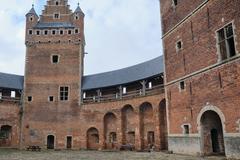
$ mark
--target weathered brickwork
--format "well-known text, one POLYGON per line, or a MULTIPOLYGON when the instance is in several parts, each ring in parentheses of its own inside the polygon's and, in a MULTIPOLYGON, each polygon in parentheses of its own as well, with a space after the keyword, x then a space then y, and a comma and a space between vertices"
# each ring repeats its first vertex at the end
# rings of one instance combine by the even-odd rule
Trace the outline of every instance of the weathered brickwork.
POLYGON ((165 0, 160 0, 162 10, 163 36, 165 63, 165 77, 169 127, 169 149, 177 153, 196 154, 210 154, 214 152, 221 153, 225 153, 228 157, 239 158, 240 156, 239 142, 240 136, 237 123, 240 116, 239 101, 240 92, 239 91, 239 68, 240 64, 239 57, 239 40, 240 31, 238 26, 240 25, 239 16, 239 10, 240 2, 236 0, 228 1, 230 0, 193 1, 189 2, 185 1, 178 1, 177 5, 173 7, 171 1, 165 0), (217 31, 232 22, 234 35, 236 55, 226 60, 221 61, 217 43, 217 31), (183 125, 188 125, 190 134, 184 133, 186 130, 183 125), (178 49, 177 42, 181 41, 181 49, 178 49), (208 119, 208 127, 204 119, 208 119), (184 82, 182 87, 179 82, 184 82), (236 139, 234 143, 232 139, 236 139), (192 14, 187 16, 190 12, 192 14))

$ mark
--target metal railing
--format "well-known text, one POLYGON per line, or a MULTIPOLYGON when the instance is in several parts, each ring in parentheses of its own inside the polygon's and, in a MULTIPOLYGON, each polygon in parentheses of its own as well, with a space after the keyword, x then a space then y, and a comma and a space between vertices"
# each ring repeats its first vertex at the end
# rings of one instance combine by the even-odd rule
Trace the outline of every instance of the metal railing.
POLYGON ((5 96, 1 96, 0 98, 0 102, 5 102, 3 101, 9 102, 13 102, 20 103, 21 99, 20 97, 15 97, 5 96))
POLYGON ((111 94, 99 96, 87 97, 83 98, 83 103, 93 103, 108 102, 120 100, 132 99, 133 98, 141 97, 153 95, 160 94, 164 93, 164 85, 159 85, 151 88, 146 88, 146 89, 144 92, 142 89, 138 89, 133 91, 130 91, 125 94, 120 95, 119 93, 115 94, 111 94))

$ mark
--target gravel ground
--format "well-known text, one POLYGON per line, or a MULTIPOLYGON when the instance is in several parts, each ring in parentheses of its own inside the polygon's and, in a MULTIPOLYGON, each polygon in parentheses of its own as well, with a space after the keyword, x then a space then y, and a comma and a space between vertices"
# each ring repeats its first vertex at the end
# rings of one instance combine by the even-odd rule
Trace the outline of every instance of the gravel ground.
POLYGON ((209 157, 205 158, 201 157, 186 156, 180 155, 168 154, 157 152, 150 153, 136 152, 113 152, 85 151, 44 151, 38 152, 22 151, 6 149, 0 149, 0 160, 225 160, 225 158, 223 157, 209 157))

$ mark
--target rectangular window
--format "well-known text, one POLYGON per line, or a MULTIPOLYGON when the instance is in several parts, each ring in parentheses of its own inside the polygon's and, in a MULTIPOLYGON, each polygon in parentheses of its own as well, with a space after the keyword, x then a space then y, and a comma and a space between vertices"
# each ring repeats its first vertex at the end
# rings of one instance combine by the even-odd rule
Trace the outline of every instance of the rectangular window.
POLYGON ((59 19, 60 18, 60 14, 59 13, 55 13, 54 16, 55 19, 59 19))
POLYGON ((223 60, 227 59, 236 55, 235 45, 234 36, 233 28, 232 23, 223 28, 218 31, 217 32, 218 42, 219 52, 221 60, 223 60))
POLYGON ((56 30, 52 30, 52 35, 55 35, 56 34, 56 30))
POLYGON ((173 0, 173 5, 176 6, 178 5, 178 0, 173 0))
POLYGON ((60 35, 63 35, 64 33, 64 31, 62 30, 60 30, 60 35))
POLYGON ((152 89, 152 82, 149 82, 148 84, 148 88, 151 89, 152 89))
POLYGON ((11 98, 15 98, 16 96, 16 92, 15 91, 11 91, 11 98))
POLYGON ((28 33, 30 35, 34 34, 33 33, 33 30, 29 30, 28 33))
POLYGON ((68 30, 68 34, 72 34, 72 30, 68 30))
POLYGON ((178 53, 181 49, 182 51, 182 41, 178 41, 176 44, 176 50, 178 53))
POLYGON ((32 100, 32 96, 28 96, 28 102, 31 102, 32 100))
POLYGON ((184 132, 184 134, 189 134, 190 133, 189 126, 190 125, 185 125, 183 126, 184 132))
POLYGON ((44 35, 47 35, 48 34, 48 30, 45 30, 44 33, 44 35))
POLYGON ((49 96, 49 102, 53 102, 54 101, 54 97, 53 96, 49 96))
POLYGON ((40 31, 38 29, 36 32, 36 35, 40 35, 40 31))
POLYGON ((185 82, 183 81, 181 81, 179 85, 180 85, 180 90, 184 90, 185 88, 185 82))
POLYGON ((127 88, 125 87, 123 87, 123 94, 127 94, 127 88))
POLYGON ((60 87, 60 100, 63 101, 67 101, 69 96, 69 87, 65 87, 67 86, 64 87, 60 87))
POLYGON ((0 94, 0 100, 3 98, 2 93, 1 91, 0 94))
POLYGON ((57 55, 52 55, 52 63, 56 64, 59 63, 59 56, 57 55))
POLYGON ((77 29, 75 29, 75 34, 78 34, 79 32, 79 30, 77 29))

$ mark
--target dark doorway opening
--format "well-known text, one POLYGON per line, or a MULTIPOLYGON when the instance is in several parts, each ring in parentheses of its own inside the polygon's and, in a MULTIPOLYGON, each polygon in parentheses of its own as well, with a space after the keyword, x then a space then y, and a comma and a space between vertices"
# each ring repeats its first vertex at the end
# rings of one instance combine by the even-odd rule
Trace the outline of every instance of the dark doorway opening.
POLYGON ((212 129, 211 131, 211 135, 212 145, 213 153, 219 153, 220 151, 219 143, 218 138, 218 133, 217 129, 212 129))
POLYGON ((72 137, 71 136, 67 136, 67 149, 71 149, 72 147, 72 137))
POLYGON ((55 139, 53 135, 49 135, 47 138, 47 149, 54 149, 54 143, 55 139))

